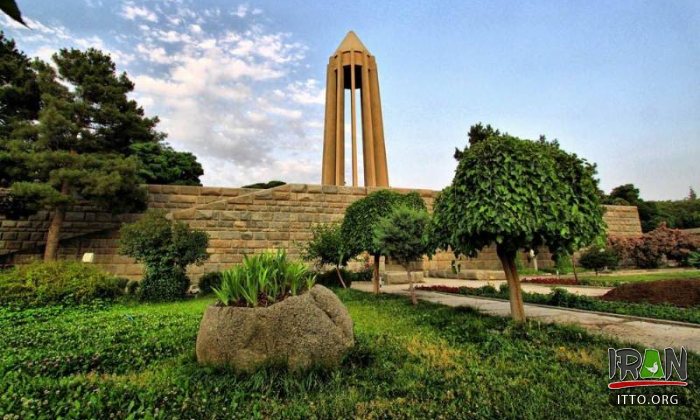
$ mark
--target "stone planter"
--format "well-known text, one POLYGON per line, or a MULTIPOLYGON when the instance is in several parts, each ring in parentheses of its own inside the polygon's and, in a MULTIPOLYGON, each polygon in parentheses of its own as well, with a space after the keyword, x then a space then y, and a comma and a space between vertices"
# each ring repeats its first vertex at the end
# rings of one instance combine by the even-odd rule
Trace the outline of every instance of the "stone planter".
POLYGON ((200 364, 215 366, 228 366, 239 372, 251 372, 262 366, 271 365, 287 366, 292 371, 301 370, 316 366, 331 367, 338 366, 346 351, 354 345, 353 324, 347 310, 335 294, 323 286, 315 285, 309 292, 288 298, 268 307, 250 308, 212 305, 207 308, 201 322, 196 345, 197 360, 200 364))

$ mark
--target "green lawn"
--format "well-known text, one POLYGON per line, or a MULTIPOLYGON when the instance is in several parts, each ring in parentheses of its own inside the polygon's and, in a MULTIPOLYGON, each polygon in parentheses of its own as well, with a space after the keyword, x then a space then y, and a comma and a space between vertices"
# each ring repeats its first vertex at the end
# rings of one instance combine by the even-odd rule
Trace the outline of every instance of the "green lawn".
POLYGON ((696 379, 700 377, 700 358, 693 353, 688 357, 690 387, 677 390, 689 401, 686 407, 614 407, 608 403, 607 348, 621 345, 586 334, 580 330, 531 323, 525 328, 517 328, 504 319, 422 303, 415 309, 403 298, 387 296, 377 297, 357 291, 339 291, 355 322, 357 345, 338 371, 294 375, 268 369, 247 377, 196 365, 194 347, 199 320, 210 299, 155 305, 120 305, 98 308, 49 308, 14 312, 0 308, 0 379, 0 418, 63 417, 108 418, 111 412, 117 417, 202 418, 457 418, 470 417, 493 418, 516 417, 539 418, 694 418, 700 410, 700 393, 696 379))
POLYGON ((661 280, 682 279, 700 279, 700 270, 680 270, 676 271, 651 273, 627 274, 628 275, 618 274, 602 274, 597 276, 593 273, 586 273, 578 276, 581 284, 596 286, 603 286, 614 287, 624 283, 637 282, 644 282, 661 280))

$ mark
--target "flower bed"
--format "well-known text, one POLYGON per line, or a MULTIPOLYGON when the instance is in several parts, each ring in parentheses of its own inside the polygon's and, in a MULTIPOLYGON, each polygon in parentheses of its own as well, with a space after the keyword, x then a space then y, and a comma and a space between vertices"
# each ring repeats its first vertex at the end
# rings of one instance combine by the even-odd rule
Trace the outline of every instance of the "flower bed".
POLYGON ((526 277, 520 280, 525 283, 539 284, 552 285, 576 285, 581 284, 573 278, 562 278, 551 276, 549 277, 526 277))

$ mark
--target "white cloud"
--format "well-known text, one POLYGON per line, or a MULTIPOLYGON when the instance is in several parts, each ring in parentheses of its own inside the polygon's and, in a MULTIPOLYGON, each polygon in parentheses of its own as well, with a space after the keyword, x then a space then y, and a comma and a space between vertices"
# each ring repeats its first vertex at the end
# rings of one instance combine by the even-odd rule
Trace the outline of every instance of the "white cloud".
POLYGON ((249 9, 249 5, 247 4, 240 4, 234 12, 231 14, 240 18, 245 18, 248 13, 249 9))
POLYGON ((296 102, 301 104, 310 105, 316 104, 316 105, 325 103, 325 89, 320 88, 318 82, 313 79, 309 79, 303 82, 297 82, 290 84, 287 88, 290 94, 291 99, 296 102))
POLYGON ((158 22, 158 17, 154 12, 143 6, 135 6, 133 3, 129 2, 122 6, 122 10, 121 15, 125 18, 129 20, 134 20, 140 18, 154 23, 158 22))
POLYGON ((167 133, 169 142, 178 149, 195 153, 205 168, 204 184, 233 186, 276 178, 291 182, 318 182, 322 135, 323 87, 304 73, 307 47, 288 33, 273 31, 250 21, 263 12, 246 5, 235 9, 236 16, 211 9, 196 11, 190 9, 188 0, 153 2, 148 8, 130 1, 122 3, 117 12, 132 29, 108 36, 103 32, 78 37, 65 27, 58 25, 45 26, 37 21, 33 31, 12 27, 14 31, 33 44, 28 53, 48 57, 59 48, 69 46, 81 48, 93 47, 108 51, 114 58, 118 71, 127 71, 135 86, 133 96, 149 115, 159 115, 161 122, 157 128, 167 133))

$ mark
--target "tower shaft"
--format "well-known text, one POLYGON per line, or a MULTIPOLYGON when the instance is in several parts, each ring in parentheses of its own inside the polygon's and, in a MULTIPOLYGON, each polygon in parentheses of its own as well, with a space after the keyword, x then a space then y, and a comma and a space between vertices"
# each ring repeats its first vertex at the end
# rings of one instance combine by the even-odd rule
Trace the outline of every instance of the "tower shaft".
POLYGON ((327 72, 326 99, 322 177, 322 185, 345 185, 345 91, 350 89, 351 170, 353 187, 358 185, 356 89, 360 89, 360 102, 362 133, 362 147, 364 182, 365 186, 388 186, 388 173, 376 61, 352 31, 346 37, 334 55, 330 57, 327 72))

